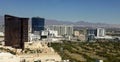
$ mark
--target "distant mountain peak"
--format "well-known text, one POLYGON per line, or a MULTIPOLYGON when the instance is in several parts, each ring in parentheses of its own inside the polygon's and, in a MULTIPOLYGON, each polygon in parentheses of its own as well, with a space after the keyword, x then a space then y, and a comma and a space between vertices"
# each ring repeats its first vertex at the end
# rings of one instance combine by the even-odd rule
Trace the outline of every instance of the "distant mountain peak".
MULTIPOLYGON (((47 19, 45 21, 45 25, 70 25, 82 27, 101 27, 114 28, 120 28, 120 24, 114 24, 100 23, 94 23, 83 21, 72 22, 70 21, 61 21, 55 20, 49 19, 51 20, 47 19)), ((4 23, 4 16, 0 16, 0 25, 3 25, 4 23)))
POLYGON ((83 21, 72 22, 68 21, 64 21, 52 20, 46 20, 45 23, 45 25, 71 25, 83 27, 101 27, 114 28, 120 28, 120 24, 118 25, 119 24, 114 24, 100 23, 94 23, 83 21))

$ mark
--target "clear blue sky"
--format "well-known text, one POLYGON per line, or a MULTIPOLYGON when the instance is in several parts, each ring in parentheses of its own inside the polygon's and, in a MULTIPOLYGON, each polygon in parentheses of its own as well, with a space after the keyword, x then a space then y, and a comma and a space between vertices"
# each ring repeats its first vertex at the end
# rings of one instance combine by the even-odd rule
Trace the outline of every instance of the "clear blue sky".
POLYGON ((22 17, 31 17, 38 16, 48 19, 53 19, 65 21, 81 21, 94 22, 109 23, 120 24, 120 0, 0 0, 0 15, 9 14, 22 17))

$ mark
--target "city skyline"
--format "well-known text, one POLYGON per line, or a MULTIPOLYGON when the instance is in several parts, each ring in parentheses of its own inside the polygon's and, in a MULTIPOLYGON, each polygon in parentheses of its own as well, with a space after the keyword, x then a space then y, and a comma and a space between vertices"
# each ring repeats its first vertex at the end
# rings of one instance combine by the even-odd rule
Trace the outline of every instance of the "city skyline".
POLYGON ((9 14, 17 16, 26 17, 30 17, 30 18, 35 16, 39 16, 44 18, 47 19, 53 19, 63 21, 70 21, 74 22, 78 21, 93 22, 97 23, 98 22, 103 23, 107 23, 120 24, 120 17, 119 19, 120 13, 120 1, 118 0, 83 0, 85 1, 81 0, 68 0, 70 1, 66 0, 41 0, 37 1, 37 0, 36 1, 30 0, 29 1, 25 0, 19 0, 21 1, 13 0, 1 0, 0 5, 0 15, 9 14))

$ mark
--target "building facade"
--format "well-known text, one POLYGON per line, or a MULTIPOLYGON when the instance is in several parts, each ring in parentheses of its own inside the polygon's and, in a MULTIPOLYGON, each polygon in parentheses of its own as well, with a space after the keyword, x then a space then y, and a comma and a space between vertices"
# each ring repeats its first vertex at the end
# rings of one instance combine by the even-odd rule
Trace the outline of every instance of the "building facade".
POLYGON ((78 31, 74 31, 74 36, 76 37, 80 36, 80 32, 78 31))
POLYGON ((97 36, 97 29, 87 29, 87 34, 86 32, 87 36, 92 35, 97 36))
POLYGON ((101 28, 97 28, 95 29, 87 29, 87 35, 91 35, 91 34, 97 37, 104 37, 106 33, 105 34, 105 29, 101 28))
POLYGON ((65 35, 72 36, 73 34, 73 26, 65 25, 54 25, 46 27, 50 30, 53 30, 58 31, 58 35, 62 35, 61 36, 65 35))
POLYGON ((52 37, 58 37, 58 31, 53 30, 49 30, 49 36, 52 37))
POLYGON ((45 20, 44 18, 37 17, 33 17, 32 20, 32 33, 35 31, 40 31, 44 30, 45 20))
POLYGON ((105 29, 101 28, 97 28, 97 37, 104 37, 106 33, 105 29))
POLYGON ((101 28, 97 28, 93 29, 87 29, 86 37, 87 41, 91 40, 95 40, 95 38, 105 37, 106 33, 105 35, 105 29, 101 28))
POLYGON ((26 18, 22 18, 14 16, 8 15, 3 16, 5 17, 5 45, 7 46, 11 46, 15 48, 22 48, 23 50, 24 46, 24 42, 27 42, 28 40, 28 20, 30 19, 26 18))

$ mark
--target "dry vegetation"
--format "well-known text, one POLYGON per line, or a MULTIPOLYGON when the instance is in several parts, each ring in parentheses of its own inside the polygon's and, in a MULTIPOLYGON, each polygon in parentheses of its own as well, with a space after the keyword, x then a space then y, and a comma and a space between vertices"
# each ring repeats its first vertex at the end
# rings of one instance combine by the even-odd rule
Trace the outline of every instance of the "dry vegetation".
POLYGON ((105 61, 103 62, 119 62, 120 60, 120 42, 91 42, 93 43, 87 42, 77 42, 63 41, 63 43, 52 43, 52 47, 61 55, 62 59, 68 59, 72 61, 70 62, 95 62, 96 60, 97 59, 101 59, 105 61))

